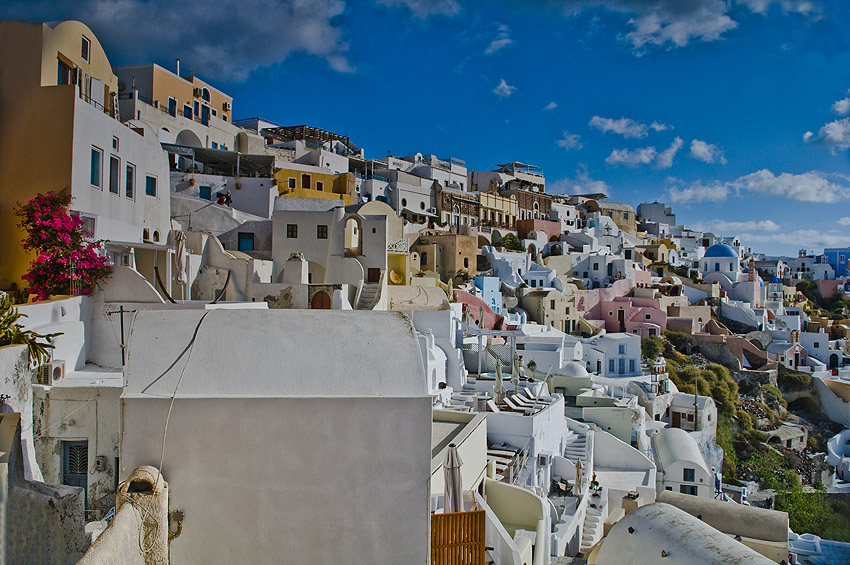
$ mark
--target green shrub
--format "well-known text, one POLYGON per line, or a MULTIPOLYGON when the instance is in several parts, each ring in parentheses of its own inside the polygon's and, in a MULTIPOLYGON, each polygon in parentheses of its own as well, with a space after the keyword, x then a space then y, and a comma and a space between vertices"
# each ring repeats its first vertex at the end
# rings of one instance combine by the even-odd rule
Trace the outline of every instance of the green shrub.
POLYGON ((793 372, 780 370, 780 373, 778 377, 778 382, 780 390, 793 391, 799 391, 807 389, 811 383, 811 376, 805 373, 793 372))

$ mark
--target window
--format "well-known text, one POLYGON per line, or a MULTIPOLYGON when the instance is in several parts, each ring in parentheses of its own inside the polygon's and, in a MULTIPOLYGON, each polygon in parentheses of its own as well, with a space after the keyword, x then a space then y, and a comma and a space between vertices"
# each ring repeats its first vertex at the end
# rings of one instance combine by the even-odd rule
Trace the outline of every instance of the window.
POLYGON ((401 200, 401 204, 404 208, 405 207, 407 206, 407 202, 406 198, 402 198, 401 200))
POLYGON ((425 204, 424 202, 420 202, 420 208, 421 210, 425 210, 425 204))
POLYGON ((296 187, 296 178, 293 177, 289 177, 288 180, 288 188, 291 189, 295 189, 296 187))
POLYGON ((286 237, 289 238, 297 238, 297 230, 298 226, 295 224, 287 224, 287 233, 286 237))
POLYGON ((323 191, 323 181, 317 181, 316 184, 316 190, 319 191, 323 191))
POLYGON ((211 186, 199 186, 199 198, 211 201, 212 197, 211 186))
POLYGON ((327 239, 328 237, 328 226, 326 225, 317 225, 317 238, 320 239, 327 239))
POLYGON ((242 252, 254 250, 254 233, 238 233, 238 250, 242 252))
POLYGON ((623 220, 628 220, 628 213, 623 213, 623 220))
POLYGON ((75 71, 72 67, 65 63, 60 59, 58 62, 58 68, 57 85, 66 85, 75 84, 76 75, 75 71))
POLYGON ((619 344, 619 353, 620 355, 624 355, 626 352, 626 346, 623 344, 619 344))
POLYGON ((684 494, 692 495, 693 496, 697 496, 697 486, 693 485, 680 485, 680 492, 684 494))
POLYGON ((168 106, 167 110, 169 115, 173 116, 176 116, 177 102, 177 100, 171 97, 168 97, 168 106))
POLYGON ((672 491, 672 487, 671 486, 667 486, 666 485, 665 490, 670 491, 672 491))
POLYGON ((629 369, 630 373, 634 373, 636 370, 636 362, 634 359, 630 359, 629 364, 629 369))
POLYGON ((683 471, 683 481, 686 482, 694 482, 695 480, 695 471, 694 469, 684 468, 683 471))
POLYGON ((646 320, 651 320, 652 317, 651 314, 646 314, 645 317, 646 320))
POLYGON ((159 242, 160 238, 160 234, 158 230, 154 230, 153 232, 153 236, 152 238, 154 242, 159 242))
POLYGON ((593 270, 599 270, 599 263, 594 263, 593 266, 593 270))
POLYGON ((111 155, 110 160, 109 192, 115 194, 119 194, 119 186, 120 182, 119 178, 120 174, 120 160, 117 156, 111 155))
POLYGON ((195 116, 200 114, 200 108, 199 103, 196 99, 193 103, 193 108, 195 116))
POLYGON ((102 161, 102 157, 103 153, 102 150, 93 146, 91 153, 91 168, 90 179, 91 185, 101 189, 102 161))
POLYGON ((819 344, 818 342, 814 342, 814 348, 819 348, 819 344))
POLYGON ((126 166, 125 191, 125 196, 130 199, 134 199, 135 185, 135 165, 128 163, 126 166))
POLYGON ((184 104, 182 112, 183 117, 188 119, 192 119, 193 117, 192 107, 190 105, 184 104))
POLYGON ((301 177, 301 187, 307 189, 311 188, 311 175, 307 174, 302 174, 301 177))
POLYGON ((146 178, 145 193, 149 196, 157 196, 157 178, 153 176, 147 175, 146 178))
POLYGON ((85 62, 90 62, 90 44, 91 46, 90 40, 86 37, 82 35, 81 48, 81 57, 85 62))
POLYGON ((550 303, 550 307, 553 311, 555 309, 556 305, 555 300, 551 300, 550 303))
POLYGON ((113 150, 118 151, 119 151, 119 138, 114 136, 113 135, 112 142, 112 146, 113 150))
POLYGON ((205 101, 209 102, 210 100, 210 90, 205 87, 203 88, 202 89, 202 99, 205 101))
POLYGON ((615 361, 614 359, 610 359, 609 362, 609 372, 614 372, 615 370, 615 361))
POLYGON ((424 266, 425 265, 427 264, 427 252, 422 252, 420 258, 421 256, 421 259, 420 264, 424 266))
POLYGON ((150 239, 150 232, 149 228, 144 228, 143 231, 143 241, 149 241, 150 239))

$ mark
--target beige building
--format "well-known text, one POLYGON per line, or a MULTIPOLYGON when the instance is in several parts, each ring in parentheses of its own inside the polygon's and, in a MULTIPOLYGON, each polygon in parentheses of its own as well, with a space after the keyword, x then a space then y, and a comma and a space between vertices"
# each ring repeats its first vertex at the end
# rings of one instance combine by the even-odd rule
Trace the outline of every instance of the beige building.
POLYGON ((517 219, 519 212, 516 195, 502 196, 497 193, 483 192, 479 192, 480 214, 480 226, 509 229, 515 229, 517 219))
POLYGON ((528 313, 529 319, 539 324, 551 327, 569 333, 575 331, 578 316, 575 305, 575 285, 568 284, 563 292, 553 289, 536 290, 530 289, 521 289, 520 305, 528 313))
POLYGON ((446 282, 464 272, 471 277, 477 273, 477 239, 472 236, 424 230, 411 247, 411 250, 419 254, 421 270, 430 270, 438 273, 442 281, 446 282))

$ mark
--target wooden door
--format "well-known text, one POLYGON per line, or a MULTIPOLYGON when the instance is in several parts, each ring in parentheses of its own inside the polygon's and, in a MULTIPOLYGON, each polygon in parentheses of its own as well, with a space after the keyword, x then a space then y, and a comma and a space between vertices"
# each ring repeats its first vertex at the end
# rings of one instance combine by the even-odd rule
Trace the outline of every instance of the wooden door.
POLYGON ((328 294, 323 291, 318 291, 314 296, 311 302, 311 309, 331 309, 331 300, 328 294))

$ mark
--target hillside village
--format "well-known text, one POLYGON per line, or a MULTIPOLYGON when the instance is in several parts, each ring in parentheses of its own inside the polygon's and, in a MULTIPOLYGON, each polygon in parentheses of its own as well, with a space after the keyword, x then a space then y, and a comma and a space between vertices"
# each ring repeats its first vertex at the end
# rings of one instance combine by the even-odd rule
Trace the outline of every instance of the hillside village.
POLYGON ((2 540, 9 563, 189 563, 200 562, 600 564, 625 562, 832 563, 850 558, 850 246, 767 257, 733 234, 704 233, 679 224, 671 207, 661 202, 614 203, 604 194, 561 195, 547 192, 545 173, 523 154, 490 170, 472 170, 462 158, 422 153, 370 157, 352 132, 334 133, 314 125, 283 125, 258 117, 242 119, 235 100, 179 65, 114 67, 90 28, 77 21, 36 24, 0 21, 0 43, 10 56, 0 62, 0 234, 0 287, 6 290, 0 352, 0 464, 4 465, 2 540), (66 213, 84 224, 110 271, 93 288, 70 284, 64 292, 34 293, 24 277, 36 255, 18 243, 26 237, 16 210, 51 191, 70 199, 66 213))

